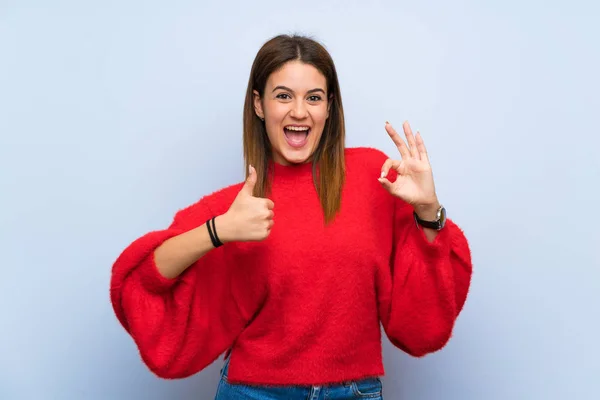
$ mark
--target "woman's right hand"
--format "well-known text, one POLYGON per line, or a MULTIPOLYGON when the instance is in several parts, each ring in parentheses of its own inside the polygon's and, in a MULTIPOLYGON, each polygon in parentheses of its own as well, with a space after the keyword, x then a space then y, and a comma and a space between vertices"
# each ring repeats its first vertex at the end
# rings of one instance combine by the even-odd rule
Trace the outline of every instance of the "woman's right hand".
POLYGON ((241 241, 262 241, 268 237, 273 226, 274 209, 274 203, 270 199, 254 197, 253 190, 257 180, 257 176, 255 168, 251 166, 249 168, 249 176, 227 212, 215 219, 217 234, 222 242, 241 241))

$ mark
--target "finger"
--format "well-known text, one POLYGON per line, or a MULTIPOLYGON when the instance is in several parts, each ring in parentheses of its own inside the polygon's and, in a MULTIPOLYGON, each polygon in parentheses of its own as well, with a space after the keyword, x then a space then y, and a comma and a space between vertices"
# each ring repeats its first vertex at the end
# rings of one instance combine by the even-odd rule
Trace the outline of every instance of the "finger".
POLYGON ((422 138, 419 131, 417 131, 416 139, 417 147, 422 161, 423 160, 429 162, 427 151, 422 138))
POLYGON ((271 230, 274 225, 274 220, 269 220, 268 224, 268 228, 266 229, 271 230))
POLYGON ((394 169, 396 170, 400 166, 401 160, 399 160, 387 159, 384 163, 382 167, 382 171, 380 177, 383 178, 387 176, 389 172, 389 170, 393 168, 394 169))
POLYGON ((273 210, 274 206, 274 202, 273 201, 269 199, 265 199, 265 204, 267 208, 267 209, 272 210, 273 210))
POLYGON ((403 159, 410 158, 410 152, 408 148, 402 138, 398 134, 389 122, 386 121, 385 129, 389 135, 396 145, 403 159))
POLYGON ((253 194, 254 187, 256 183, 257 180, 257 176, 256 171, 253 166, 249 165, 249 173, 242 190, 243 190, 247 193, 252 196, 253 194))
POLYGON ((419 152, 418 154, 415 138, 413 134, 412 130, 407 120, 403 124, 403 128, 409 147, 411 155, 413 158, 420 159, 419 152))
POLYGON ((271 220, 274 218, 274 212, 271 210, 269 210, 266 215, 266 219, 271 220))
POLYGON ((386 190, 391 193, 392 192, 393 184, 386 178, 379 178, 379 181, 386 190))

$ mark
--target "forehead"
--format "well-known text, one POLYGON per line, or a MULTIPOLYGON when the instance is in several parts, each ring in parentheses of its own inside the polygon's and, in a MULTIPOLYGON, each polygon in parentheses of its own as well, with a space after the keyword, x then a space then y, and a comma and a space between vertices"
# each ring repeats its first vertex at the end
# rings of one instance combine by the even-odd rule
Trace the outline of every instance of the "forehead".
POLYGON ((267 88, 273 88, 280 85, 288 87, 295 91, 305 91, 317 88, 320 88, 326 91, 327 84, 325 76, 316 68, 309 64, 304 63, 300 61, 292 61, 285 64, 279 69, 272 73, 267 80, 267 88))

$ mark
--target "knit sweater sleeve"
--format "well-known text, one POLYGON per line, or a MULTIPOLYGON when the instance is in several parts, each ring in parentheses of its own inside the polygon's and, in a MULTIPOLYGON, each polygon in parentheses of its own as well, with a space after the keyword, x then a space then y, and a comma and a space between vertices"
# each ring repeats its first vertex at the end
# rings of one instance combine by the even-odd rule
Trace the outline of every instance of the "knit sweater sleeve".
POLYGON ((380 316, 385 332, 392 344, 413 356, 420 357, 438 350, 445 346, 451 337, 455 322, 465 303, 471 280, 472 268, 469 245, 462 230, 449 218, 446 225, 438 234, 433 242, 429 242, 422 229, 417 226, 413 216, 413 207, 398 199, 394 199, 391 264, 381 277, 380 316))
POLYGON ((113 265, 110 288, 111 302, 117 317, 125 329, 130 334, 138 348, 142 359, 152 372, 163 378, 183 378, 198 372, 216 360, 233 342, 247 322, 230 289, 233 272, 231 263, 226 260, 226 245, 210 251, 176 279, 167 279, 158 272, 154 257, 154 250, 166 240, 201 224, 212 215, 206 205, 199 203, 177 213, 172 224, 166 229, 148 233, 134 241, 122 252, 113 265))

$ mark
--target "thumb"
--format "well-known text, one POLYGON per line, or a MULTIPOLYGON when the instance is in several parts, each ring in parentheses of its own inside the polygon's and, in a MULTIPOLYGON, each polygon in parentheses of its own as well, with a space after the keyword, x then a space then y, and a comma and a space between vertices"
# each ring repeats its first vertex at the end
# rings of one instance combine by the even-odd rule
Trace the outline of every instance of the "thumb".
POLYGON ((249 174, 244 185, 243 190, 247 193, 252 196, 254 187, 257 181, 257 176, 256 171, 253 166, 249 165, 249 174))
POLYGON ((382 185, 388 192, 392 193, 393 185, 387 178, 379 178, 378 180, 382 185))

